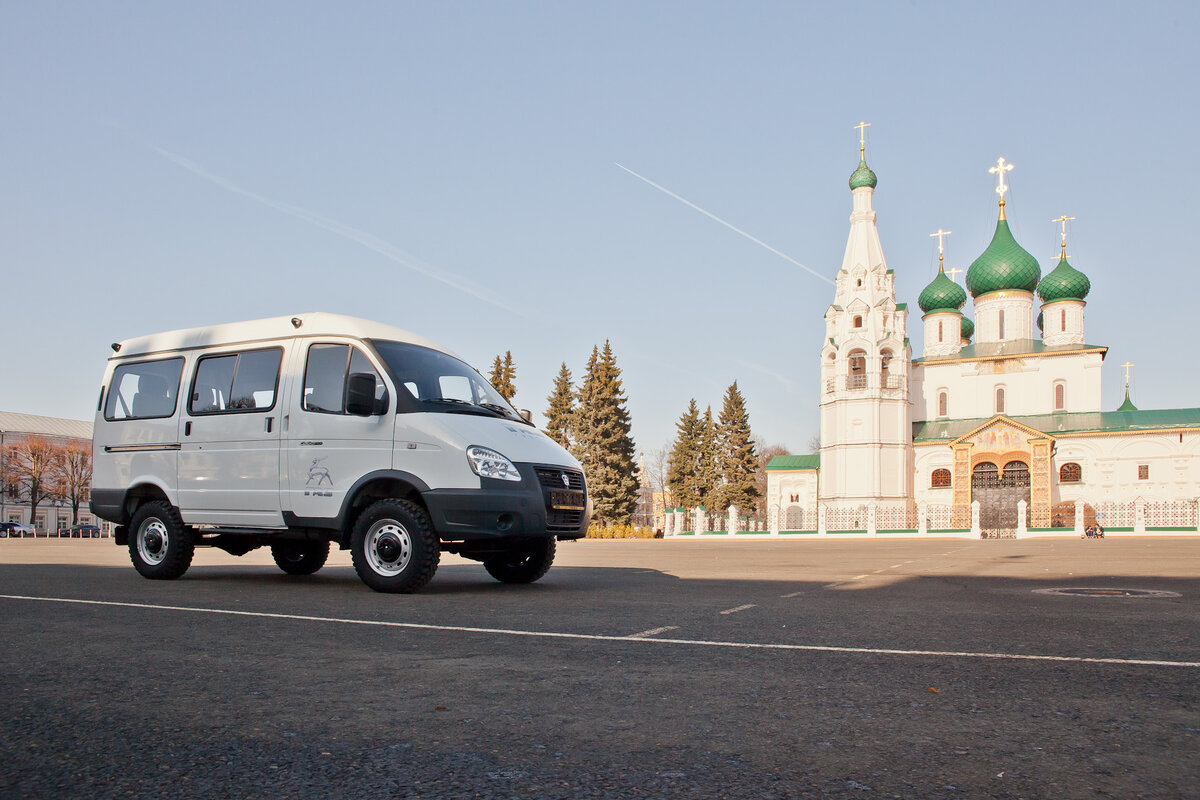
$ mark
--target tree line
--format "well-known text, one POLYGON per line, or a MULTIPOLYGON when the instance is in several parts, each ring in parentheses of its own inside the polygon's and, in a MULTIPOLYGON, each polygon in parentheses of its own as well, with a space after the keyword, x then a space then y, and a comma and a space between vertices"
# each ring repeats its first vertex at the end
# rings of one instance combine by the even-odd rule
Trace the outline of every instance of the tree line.
POLYGON ((702 506, 708 510, 723 513, 733 504, 744 514, 756 513, 763 493, 756 480, 760 467, 744 397, 735 380, 727 389, 719 416, 714 421, 710 405, 701 416, 696 401, 692 398, 676 425, 678 435, 671 446, 667 468, 667 485, 673 505, 689 509, 702 506))
POLYGON ((78 524, 80 506, 89 500, 92 475, 92 456, 90 443, 78 441, 56 443, 45 437, 31 434, 17 442, 4 446, 2 479, 5 494, 15 502, 28 503, 30 507, 30 521, 35 520, 38 505, 58 501, 68 503, 72 510, 72 524, 78 524))

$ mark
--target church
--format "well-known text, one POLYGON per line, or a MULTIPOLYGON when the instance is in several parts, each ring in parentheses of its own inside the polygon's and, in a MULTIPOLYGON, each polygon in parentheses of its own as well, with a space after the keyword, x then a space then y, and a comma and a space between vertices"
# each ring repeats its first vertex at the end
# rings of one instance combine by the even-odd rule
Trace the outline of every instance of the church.
POLYGON ((1196 533, 1200 499, 1200 409, 1141 410, 1129 400, 1127 363, 1125 403, 1111 411, 1101 407, 1101 375, 1108 348, 1088 343, 1085 333, 1086 299, 1092 287, 1088 276, 1067 261, 1065 215, 1058 263, 1044 277, 1038 261, 1014 239, 1006 218, 1006 175, 1013 167, 1001 157, 989 171, 996 176, 999 207, 994 236, 965 272, 965 290, 944 268, 939 229, 939 272, 917 297, 924 350, 914 358, 908 338, 909 308, 896 300, 893 271, 888 268, 876 226, 876 175, 868 166, 860 137, 860 162, 849 178, 852 201, 849 236, 820 348, 820 453, 777 457, 768 464, 767 515, 773 533, 869 533, 941 532, 997 538, 1030 535, 1064 535, 1098 523, 1108 532, 1196 533))

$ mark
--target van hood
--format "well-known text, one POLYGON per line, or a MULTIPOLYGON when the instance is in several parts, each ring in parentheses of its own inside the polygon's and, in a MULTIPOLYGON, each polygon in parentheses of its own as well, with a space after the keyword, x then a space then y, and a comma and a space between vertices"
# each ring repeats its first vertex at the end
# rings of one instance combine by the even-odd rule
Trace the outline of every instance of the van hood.
POLYGON ((487 447, 498 452, 514 462, 545 464, 583 470, 579 462, 562 447, 539 429, 525 424, 505 419, 468 414, 438 413, 397 414, 396 442, 407 440, 440 447, 463 450, 472 445, 487 447))

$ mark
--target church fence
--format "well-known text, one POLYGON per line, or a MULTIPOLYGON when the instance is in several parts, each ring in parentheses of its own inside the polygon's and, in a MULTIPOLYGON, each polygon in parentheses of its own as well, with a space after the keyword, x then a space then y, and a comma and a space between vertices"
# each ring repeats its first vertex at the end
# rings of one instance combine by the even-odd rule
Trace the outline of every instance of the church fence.
MULTIPOLYGON (((947 504, 932 504, 897 501, 844 507, 794 504, 770 512, 768 520, 742 515, 735 506, 724 513, 711 513, 702 507, 687 510, 679 508, 666 511, 661 526, 667 536, 765 535, 794 534, 839 535, 853 538, 895 534, 981 538, 979 502, 973 504, 970 527, 954 527, 954 508, 947 504)), ((1030 528, 1028 522, 1026 500, 1018 502, 1017 530, 1008 532, 1009 537, 1072 535, 1098 523, 1109 533, 1177 535, 1200 534, 1200 499, 1178 500, 1149 500, 1139 499, 1127 501, 1104 500, 1093 505, 1081 500, 1061 502, 1053 508, 1050 528, 1030 528)))

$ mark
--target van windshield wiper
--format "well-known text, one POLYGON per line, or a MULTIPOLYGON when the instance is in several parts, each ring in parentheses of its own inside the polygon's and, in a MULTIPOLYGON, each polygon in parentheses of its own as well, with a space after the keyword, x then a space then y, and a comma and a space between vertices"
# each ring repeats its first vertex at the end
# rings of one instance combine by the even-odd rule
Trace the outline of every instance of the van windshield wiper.
POLYGON ((498 404, 484 402, 477 404, 482 407, 496 412, 507 418, 513 418, 514 416, 511 410, 498 404))
POLYGON ((456 406, 451 413, 471 413, 491 416, 495 415, 504 416, 488 405, 479 405, 463 400, 456 398, 427 398, 423 402, 431 404, 442 404, 456 406))

